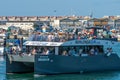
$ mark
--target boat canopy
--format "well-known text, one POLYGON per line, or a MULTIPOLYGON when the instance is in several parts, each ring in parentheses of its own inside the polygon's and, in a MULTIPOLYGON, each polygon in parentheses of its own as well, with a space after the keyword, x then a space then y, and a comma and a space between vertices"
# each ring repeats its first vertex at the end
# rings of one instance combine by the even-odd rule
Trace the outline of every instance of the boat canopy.
POLYGON ((102 40, 92 40, 86 39, 82 39, 80 40, 73 40, 65 42, 62 44, 60 45, 63 46, 75 46, 88 45, 104 45, 102 44, 101 43, 102 40))
POLYGON ((84 39, 82 40, 74 40, 63 42, 47 42, 33 41, 27 41, 22 45, 29 46, 73 46, 86 45, 102 45, 104 44, 100 44, 102 40, 92 40, 84 39))
POLYGON ((62 42, 46 42, 34 41, 27 41, 22 45, 29 46, 59 46, 64 43, 62 42))

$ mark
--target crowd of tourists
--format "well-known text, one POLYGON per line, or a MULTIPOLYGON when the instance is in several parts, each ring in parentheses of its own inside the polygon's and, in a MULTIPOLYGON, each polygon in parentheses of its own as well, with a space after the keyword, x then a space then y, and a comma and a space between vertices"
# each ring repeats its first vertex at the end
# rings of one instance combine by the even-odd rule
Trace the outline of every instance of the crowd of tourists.
POLYGON ((52 42, 50 41, 55 42, 65 42, 66 41, 78 39, 78 40, 83 39, 89 39, 104 38, 117 38, 116 34, 109 31, 108 32, 106 31, 98 31, 96 34, 98 35, 94 35, 94 30, 91 29, 91 30, 84 29, 79 31, 76 29, 74 29, 73 32, 67 32, 59 30, 58 30, 54 32, 35 32, 35 31, 29 36, 29 40, 38 41, 47 41, 52 42))

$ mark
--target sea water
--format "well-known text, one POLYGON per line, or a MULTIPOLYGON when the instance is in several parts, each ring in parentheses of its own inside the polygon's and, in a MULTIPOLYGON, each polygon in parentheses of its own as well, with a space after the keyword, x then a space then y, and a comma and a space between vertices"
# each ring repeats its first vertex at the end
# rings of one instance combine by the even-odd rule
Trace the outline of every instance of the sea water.
POLYGON ((33 73, 23 74, 10 74, 6 76, 7 78, 7 80, 120 80, 120 71, 117 71, 113 72, 102 72, 90 73, 76 74, 70 74, 56 75, 41 76, 35 76, 34 78, 33 73))

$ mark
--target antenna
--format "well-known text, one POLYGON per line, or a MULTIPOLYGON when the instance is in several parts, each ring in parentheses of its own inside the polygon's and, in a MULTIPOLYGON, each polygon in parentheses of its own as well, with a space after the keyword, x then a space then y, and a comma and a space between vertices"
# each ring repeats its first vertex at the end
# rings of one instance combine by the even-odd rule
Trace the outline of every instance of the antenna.
POLYGON ((71 16, 75 16, 75 12, 71 7, 71 16))
POLYGON ((93 19, 93 11, 91 11, 89 15, 91 19, 92 17, 93 19))

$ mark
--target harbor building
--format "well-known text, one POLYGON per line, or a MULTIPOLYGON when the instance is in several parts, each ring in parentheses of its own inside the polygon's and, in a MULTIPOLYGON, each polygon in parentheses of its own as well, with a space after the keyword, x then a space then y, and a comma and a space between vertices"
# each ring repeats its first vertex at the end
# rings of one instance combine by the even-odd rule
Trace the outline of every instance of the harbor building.
POLYGON ((108 25, 112 27, 111 28, 119 29, 120 25, 120 16, 105 16, 101 18, 92 18, 88 16, 0 16, 0 28, 6 29, 11 26, 19 27, 20 28, 25 30, 29 29, 33 29, 35 26, 33 25, 37 24, 40 27, 44 25, 44 24, 48 26, 52 26, 54 28, 59 28, 74 27, 81 27, 83 28, 89 26, 104 26, 108 25))

